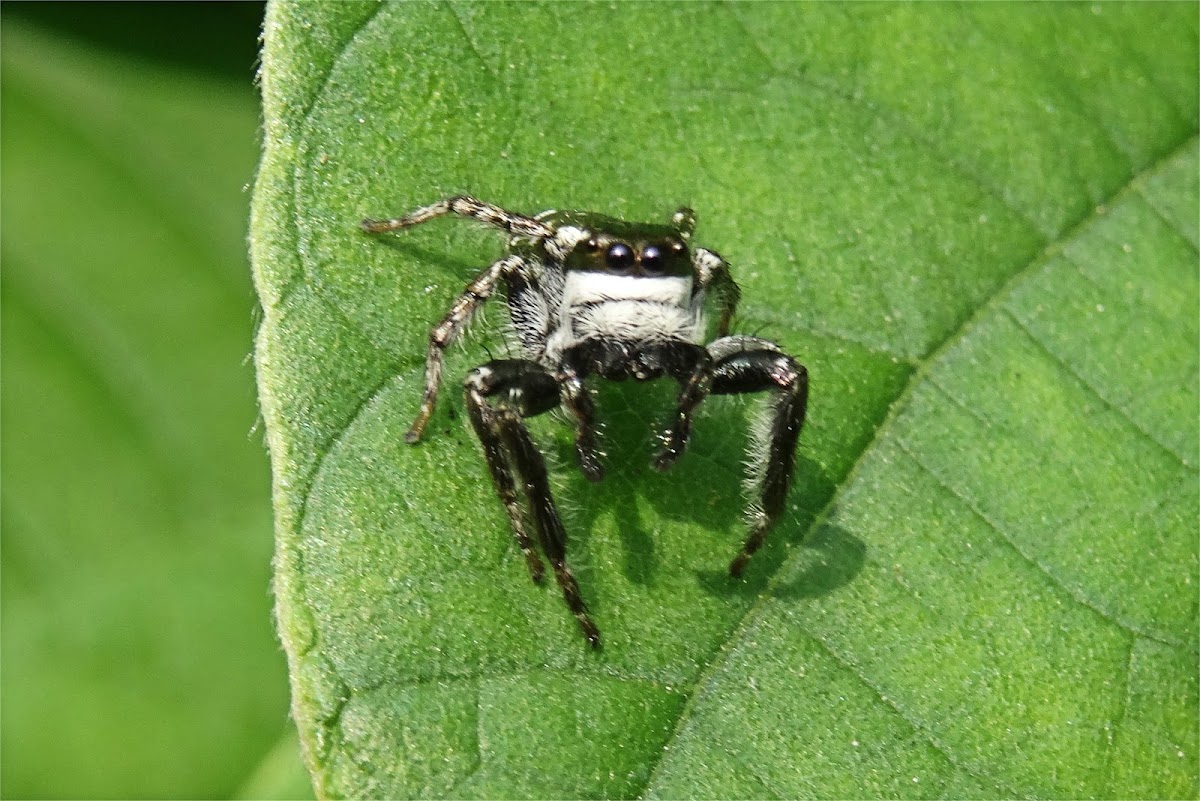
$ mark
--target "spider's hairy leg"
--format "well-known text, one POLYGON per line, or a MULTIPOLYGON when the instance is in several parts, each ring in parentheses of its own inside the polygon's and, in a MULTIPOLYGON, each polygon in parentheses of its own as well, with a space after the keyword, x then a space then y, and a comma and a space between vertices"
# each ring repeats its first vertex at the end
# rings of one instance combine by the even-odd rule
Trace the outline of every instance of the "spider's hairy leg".
POLYGON ((477 368, 468 375, 465 385, 465 398, 472 423, 484 447, 485 457, 499 495, 508 512, 515 536, 528 562, 535 582, 541 578, 542 564, 531 547, 509 465, 514 466, 523 487, 543 551, 550 562, 567 605, 576 618, 585 637, 594 649, 600 647, 600 633, 589 615, 577 583, 565 561, 566 533, 554 502, 543 455, 534 443, 523 420, 556 407, 559 403, 559 388, 555 378, 537 363, 524 360, 496 360, 477 368))
POLYGON ((749 484, 754 493, 748 513, 750 532, 741 551, 730 564, 730 575, 740 576, 748 561, 763 543, 769 531, 784 511, 788 492, 793 478, 795 450, 805 417, 808 389, 808 376, 806 368, 769 341, 747 336, 732 336, 717 340, 708 347, 714 359, 712 394, 737 394, 765 391, 774 392, 763 441, 755 444, 751 452, 751 472, 749 484))
POLYGON ((466 402, 469 418, 483 447, 486 462, 498 494, 508 514, 516 541, 527 562, 533 582, 539 583, 543 580, 544 567, 525 528, 524 515, 520 505, 506 455, 506 448, 500 434, 501 426, 497 418, 498 413, 483 400, 480 387, 486 385, 491 379, 485 368, 478 368, 467 377, 466 402))
POLYGON ((680 206, 672 216, 671 223, 683 239, 690 239, 694 231, 696 224, 696 216, 694 210, 686 206, 680 206))
POLYGON ((602 480, 604 472, 596 439, 595 411, 591 396, 578 372, 568 364, 560 369, 559 378, 562 403, 576 420, 576 450, 581 471, 588 480, 595 482, 602 480))
POLYGON ((477 275, 457 298, 443 319, 430 332, 426 364, 423 396, 417 416, 405 436, 405 441, 412 445, 419 440, 434 410, 439 390, 445 349, 452 344, 466 327, 472 315, 491 295, 500 281, 527 267, 526 262, 518 256, 511 255, 497 261, 477 275))
POLYGON ((677 400, 675 419, 662 437, 663 446, 653 460, 654 469, 661 472, 670 468, 682 454, 690 437, 694 412, 711 391, 713 360, 708 351, 701 346, 686 342, 678 341, 664 344, 662 353, 670 374, 680 382, 680 393, 677 400))
POLYGON ((601 644, 600 634, 587 609, 575 578, 565 562, 566 533, 552 498, 544 458, 531 439, 525 426, 516 417, 505 420, 503 435, 513 454, 514 460, 525 479, 530 505, 536 521, 544 552, 550 561, 567 606, 576 618, 585 637, 593 648, 599 648, 601 644))
POLYGON ((696 248, 693 255, 693 265, 699 286, 716 299, 719 311, 717 337, 724 337, 728 335, 731 322, 740 298, 740 290, 730 274, 729 265, 718 253, 702 248, 696 248))
POLYGON ((467 196, 454 196, 417 209, 401 217, 386 219, 365 219, 360 223, 363 230, 369 233, 383 233, 413 226, 441 216, 452 214, 470 218, 501 229, 512 235, 539 239, 553 236, 555 229, 540 221, 467 196))

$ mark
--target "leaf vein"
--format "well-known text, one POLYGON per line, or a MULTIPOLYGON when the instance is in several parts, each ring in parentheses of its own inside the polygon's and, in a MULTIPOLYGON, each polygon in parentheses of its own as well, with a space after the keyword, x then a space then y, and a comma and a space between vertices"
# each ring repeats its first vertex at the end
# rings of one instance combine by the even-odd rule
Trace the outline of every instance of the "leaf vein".
MULTIPOLYGON (((1157 74, 1149 68, 1142 53, 1129 46, 1128 42, 1129 38, 1124 31, 1114 31, 1108 15, 1104 13, 1096 13, 1098 24, 1104 28, 1110 39, 1126 56, 1130 62, 1136 64, 1146 82, 1152 86, 1165 105, 1169 107, 1175 116, 1178 123, 1182 125, 1192 124, 1191 118, 1192 114, 1184 110, 1177 102, 1173 94, 1161 86, 1157 74)), ((1095 6, 1103 12, 1103 6, 1095 6)))
POLYGON ((457 25, 470 49, 486 72, 494 82, 499 82, 499 75, 485 57, 483 52, 465 24, 455 3, 446 3, 442 6, 447 9, 457 25))
POLYGON ((1044 575, 1050 585, 1123 632, 1174 647, 1184 647, 1183 643, 1167 635, 1143 630, 1138 625, 1123 619, 1086 596, 1082 591, 1056 575, 1053 568, 1027 553, 1007 531, 983 511, 971 498, 948 482, 901 439, 897 438, 894 443, 938 486, 959 502, 990 529, 1024 561, 1044 575))
MULTIPOLYGON (((981 37, 994 43, 997 47, 1008 51, 1010 55, 1036 66, 1046 84, 1057 88, 1069 103, 1073 111, 1100 133, 1111 149, 1125 160, 1127 170, 1131 172, 1135 169, 1136 161, 1131 151, 1125 146, 1118 142, 1114 134, 1097 118, 1077 92, 1070 88, 1070 82, 1061 79, 1061 72, 1030 48, 1016 46, 1011 42, 1001 39, 986 25, 981 25, 975 17, 967 15, 970 24, 981 37)), ((1076 182, 1081 185, 1085 184, 1076 172, 1076 182)))
MULTIPOLYGON (((911 366, 917 365, 915 359, 899 351, 890 350, 868 340, 849 333, 817 324, 813 324, 796 316, 785 318, 758 304, 749 304, 746 313, 739 312, 740 322, 744 323, 752 319, 767 325, 786 325, 791 328, 803 331, 817 338, 825 339, 850 345, 863 350, 872 355, 883 357, 911 366)), ((760 332, 756 331, 752 334, 758 336, 760 332)))
MULTIPOLYGON (((1039 255, 1022 268, 1017 270, 956 329, 919 361, 918 366, 892 404, 888 417, 879 426, 847 472, 837 484, 837 490, 810 525, 806 537, 824 524, 876 445, 891 431, 900 413, 930 372, 934 363, 978 326, 982 319, 1002 303, 1021 282, 1041 268, 1058 243, 1074 238, 1097 219, 1098 210, 1092 209, 1060 238, 1047 245, 1039 255)), ((679 716, 656 756, 649 777, 634 796, 643 797, 659 772, 669 745, 678 739, 706 685, 711 682, 738 635, 764 607, 768 596, 765 592, 746 612, 711 656, 703 663, 679 716)), ((1177 156, 1195 137, 1195 132, 1186 141, 1133 177, 1110 198, 1109 206, 1133 190, 1134 181, 1140 176, 1154 172, 1177 156)), ((1132 633, 1172 645, 1179 644, 1127 627, 1122 627, 1132 633)), ((778 569, 767 588, 775 586, 784 570, 778 569)))
POLYGON ((476 680, 474 697, 475 713, 475 724, 474 729, 475 741, 474 758, 473 763, 463 775, 457 779, 442 793, 442 797, 449 798, 458 797, 457 790, 482 771, 484 765, 483 748, 484 737, 482 730, 482 693, 480 685, 476 680))
POLYGON ((916 131, 911 125, 907 117, 896 109, 884 103, 867 98, 860 89, 847 89, 835 80, 823 79, 810 74, 777 68, 742 19, 737 13, 730 13, 743 33, 772 69, 771 77, 782 77, 831 95, 851 105, 856 105, 870 111, 877 116, 884 117, 890 125, 924 149, 940 163, 975 187, 984 195, 997 201, 1033 230, 1039 232, 1044 240, 1053 239, 1058 232, 1040 225, 1034 217, 1010 199, 1006 191, 993 185, 956 158, 916 131))
POLYGON ((1147 206, 1164 224, 1170 230, 1190 246, 1194 252, 1200 252, 1200 231, 1195 228, 1185 229, 1175 220, 1170 217, 1162 206, 1157 196, 1147 191, 1147 187, 1140 184, 1136 187, 1137 194, 1145 201, 1147 206))
POLYGON ((1163 451, 1171 456, 1183 467, 1195 472, 1197 467, 1189 464, 1187 458, 1160 440, 1131 416, 1129 412, 1110 398, 1098 387, 1069 365, 1065 359, 1034 333, 1024 320, 1019 317, 1011 307, 1005 305, 1000 311, 1006 315, 1047 358, 1053 364, 1066 376, 1070 378, 1103 403, 1105 407, 1113 411, 1130 426, 1163 451))
POLYGON ((998 779, 985 771, 970 768, 952 756, 950 750, 915 716, 910 713, 898 702, 888 696, 881 687, 872 682, 860 666, 851 659, 840 653, 824 639, 805 629, 805 633, 831 658, 840 664, 854 676, 862 685, 872 691, 884 705, 890 709, 924 741, 931 747, 951 766, 982 782, 987 780, 1003 791, 1007 796, 1016 798, 1019 794, 998 779))
POLYGON ((1105 795, 1109 797, 1116 797, 1111 788, 1117 755, 1116 748, 1121 726, 1123 725, 1133 701, 1132 695, 1133 672, 1133 663, 1137 640, 1131 637, 1128 643, 1128 649, 1124 666, 1124 679, 1125 691, 1121 697, 1121 705, 1113 719, 1105 726, 1106 732, 1106 756, 1104 772, 1104 779, 1101 786, 1105 788, 1105 795))

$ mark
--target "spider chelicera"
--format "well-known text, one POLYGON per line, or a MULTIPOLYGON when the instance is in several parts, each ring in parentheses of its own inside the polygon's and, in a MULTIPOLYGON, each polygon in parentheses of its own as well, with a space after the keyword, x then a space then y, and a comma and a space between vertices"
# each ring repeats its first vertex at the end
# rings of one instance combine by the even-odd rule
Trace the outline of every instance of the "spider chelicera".
POLYGON ((686 448, 696 407, 710 394, 773 393, 767 417, 755 430, 749 458, 749 536, 728 569, 737 578, 783 511, 793 475, 794 454, 807 407, 807 370, 770 340, 728 333, 740 294, 725 260, 713 251, 688 246, 696 220, 690 208, 680 208, 667 224, 631 223, 588 212, 548 210, 530 218, 465 196, 446 199, 394 219, 361 221, 367 233, 395 232, 450 213, 482 222, 508 233, 508 253, 473 278, 429 336, 422 405, 404 439, 417 443, 431 418, 439 389, 445 348, 464 330, 472 314, 500 287, 504 288, 515 337, 525 358, 493 360, 472 370, 465 379, 465 404, 497 491, 534 582, 542 581, 544 568, 527 527, 526 506, 537 538, 569 606, 591 646, 600 647, 600 636, 566 561, 566 533, 553 499, 543 456, 523 420, 563 405, 574 419, 577 460, 586 479, 599 482, 604 472, 596 434, 596 416, 587 378, 650 380, 667 376, 680 384, 675 410, 652 466, 660 471, 670 468, 686 448), (715 306, 715 339, 708 341, 705 308, 715 306))

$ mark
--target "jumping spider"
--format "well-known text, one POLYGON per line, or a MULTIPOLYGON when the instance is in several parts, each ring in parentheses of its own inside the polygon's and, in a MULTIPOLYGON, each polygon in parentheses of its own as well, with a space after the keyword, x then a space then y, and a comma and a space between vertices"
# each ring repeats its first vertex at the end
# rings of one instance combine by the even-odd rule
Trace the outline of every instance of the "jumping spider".
POLYGON ((710 250, 688 247, 696 219, 689 208, 680 208, 666 225, 627 222, 588 212, 548 210, 530 218, 465 196, 446 199, 394 219, 361 221, 367 233, 396 231, 448 214, 472 218, 508 233, 508 254, 475 276, 430 334, 422 403, 405 439, 412 444, 420 438, 435 408, 446 347, 462 332, 471 316, 502 284, 516 338, 526 358, 493 360, 471 371, 465 379, 465 404, 497 491, 534 582, 543 580, 543 566, 528 532, 520 494, 524 494, 541 548, 550 562, 566 602, 592 647, 600 647, 600 636, 565 560, 566 534, 552 496, 543 457, 523 420, 563 405, 574 418, 578 464, 588 480, 599 481, 603 475, 593 402, 584 381, 592 375, 611 380, 673 378, 680 386, 675 412, 652 466, 664 472, 680 457, 689 439, 694 411, 707 395, 774 392, 769 413, 750 451, 748 538, 728 569, 737 578, 783 510, 793 474, 794 454, 807 406, 807 370, 769 340, 727 333, 740 293, 723 258, 710 250), (717 338, 707 344, 704 304, 715 299, 717 338))

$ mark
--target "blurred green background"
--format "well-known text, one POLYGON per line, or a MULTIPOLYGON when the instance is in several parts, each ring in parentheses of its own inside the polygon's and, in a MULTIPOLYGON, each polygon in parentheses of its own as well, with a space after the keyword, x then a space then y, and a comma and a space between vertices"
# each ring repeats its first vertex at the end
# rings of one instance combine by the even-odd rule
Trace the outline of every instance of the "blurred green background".
POLYGON ((259 150, 259 113, 254 78, 261 4, 4 4, 0 29, 0 149, 2 408, 0 479, 0 656, 0 794, 4 797, 293 797, 310 794, 288 718, 285 663, 272 629, 270 475, 257 420, 253 374, 248 360, 255 309, 245 247, 249 194, 259 150))

